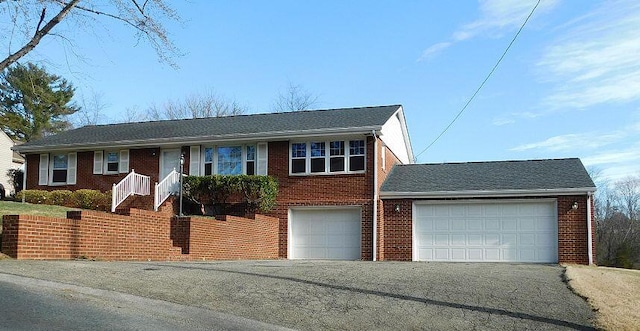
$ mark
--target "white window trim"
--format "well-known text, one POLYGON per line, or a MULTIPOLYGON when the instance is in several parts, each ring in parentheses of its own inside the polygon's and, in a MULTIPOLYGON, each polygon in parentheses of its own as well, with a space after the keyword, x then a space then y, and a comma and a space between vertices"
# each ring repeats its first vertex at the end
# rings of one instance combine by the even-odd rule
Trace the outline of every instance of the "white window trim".
MULTIPOLYGON (((289 176, 305 176, 328 175, 355 174, 361 174, 366 173, 367 165, 367 141, 366 136, 362 138, 347 138, 331 139, 327 140, 323 139, 300 140, 290 141, 288 151, 289 176), (343 141, 344 151, 344 171, 330 172, 330 158, 332 157, 330 154, 330 143, 334 141, 343 141), (325 172, 311 172, 311 143, 321 143, 325 142, 325 172), (350 141, 364 141, 364 162, 364 170, 350 171, 350 158, 357 155, 350 155, 350 141), (295 173, 292 172, 292 162, 294 158, 292 156, 292 144, 304 143, 306 148, 305 158, 305 172, 295 173)), ((299 160, 303 158, 295 158, 299 160)))
POLYGON ((211 148, 212 150, 212 161, 209 163, 212 163, 212 175, 218 175, 218 148, 231 147, 241 147, 242 169, 242 175, 247 175, 247 146, 252 146, 255 148, 254 157, 254 173, 257 174, 258 168, 257 169, 258 157, 258 149, 257 144, 226 144, 222 145, 204 145, 199 149, 201 150, 200 157, 201 162, 199 162, 200 166, 200 174, 205 177, 205 164, 210 162, 207 162, 205 157, 206 153, 206 149, 211 148))
POLYGON ((105 150, 103 153, 103 170, 102 174, 107 175, 119 174, 120 172, 120 159, 121 151, 119 150, 105 150), (113 171, 109 171, 108 168, 108 154, 111 153, 116 153, 118 157, 117 164, 117 170, 113 171))
MULTIPOLYGON (((52 153, 48 158, 48 180, 46 185, 51 186, 56 186, 75 185, 77 181, 77 153, 74 152, 70 153, 52 153), (60 155, 62 154, 67 155, 67 160, 66 177, 65 182, 53 182, 53 178, 54 164, 55 155, 60 155)), ((41 160, 42 162, 42 155, 41 160)))

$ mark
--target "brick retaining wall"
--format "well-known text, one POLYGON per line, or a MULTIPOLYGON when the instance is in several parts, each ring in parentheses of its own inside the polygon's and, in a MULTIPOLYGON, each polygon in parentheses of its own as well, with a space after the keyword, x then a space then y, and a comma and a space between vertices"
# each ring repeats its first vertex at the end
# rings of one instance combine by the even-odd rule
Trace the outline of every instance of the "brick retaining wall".
POLYGON ((2 253, 17 259, 68 259, 85 258, 105 260, 204 260, 237 259, 269 259, 278 257, 278 219, 257 214, 255 220, 238 217, 227 217, 225 221, 206 218, 175 218, 169 214, 135 209, 131 209, 128 215, 122 215, 91 211, 69 211, 66 218, 58 218, 28 215, 7 215, 3 216, 4 230, 2 236, 2 253))

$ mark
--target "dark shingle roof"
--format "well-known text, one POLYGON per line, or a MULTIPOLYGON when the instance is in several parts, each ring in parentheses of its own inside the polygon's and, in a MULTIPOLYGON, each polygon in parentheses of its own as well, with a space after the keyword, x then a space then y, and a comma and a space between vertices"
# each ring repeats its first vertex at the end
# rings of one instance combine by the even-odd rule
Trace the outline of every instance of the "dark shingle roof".
POLYGON ((40 140, 25 143, 16 149, 23 151, 31 151, 42 148, 103 145, 108 144, 143 143, 147 141, 186 141, 201 138, 222 138, 236 136, 266 137, 279 134, 299 134, 337 130, 341 129, 351 131, 374 127, 380 127, 402 106, 398 105, 385 106, 335 109, 246 115, 210 118, 158 121, 91 126, 87 126, 46 137, 40 140))
POLYGON ((479 191, 540 190, 553 190, 591 188, 596 187, 580 160, 575 158, 559 159, 516 161, 479 162, 459 163, 398 165, 393 168, 380 190, 387 193, 418 193, 441 192, 479 191))

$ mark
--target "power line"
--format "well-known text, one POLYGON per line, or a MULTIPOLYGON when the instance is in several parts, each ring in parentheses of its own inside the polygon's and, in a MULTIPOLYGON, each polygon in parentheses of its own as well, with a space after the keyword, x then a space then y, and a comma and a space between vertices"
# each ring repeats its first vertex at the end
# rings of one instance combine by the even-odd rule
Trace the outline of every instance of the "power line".
POLYGON ((500 57, 496 63, 486 77, 463 107, 457 114, 454 118, 445 128, 428 146, 415 156, 415 160, 422 154, 426 151, 438 141, 458 119, 467 108, 492 75, 504 58, 511 47, 514 43, 521 32, 524 28, 527 23, 532 16, 542 0, 538 0, 537 2, 518 30, 517 32, 500 57))

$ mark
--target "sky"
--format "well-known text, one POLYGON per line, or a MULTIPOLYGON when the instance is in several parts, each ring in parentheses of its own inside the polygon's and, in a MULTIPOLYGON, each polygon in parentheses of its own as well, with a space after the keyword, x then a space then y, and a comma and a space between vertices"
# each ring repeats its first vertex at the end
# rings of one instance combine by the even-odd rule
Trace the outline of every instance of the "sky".
MULTIPOLYGON (((240 104, 250 113, 271 112, 278 94, 286 92, 289 85, 297 85, 317 97, 314 109, 401 104, 404 109, 412 145, 418 163, 461 162, 579 157, 588 169, 596 171, 600 179, 615 180, 640 174, 640 1, 542 0, 495 71, 489 74, 536 4, 536 0, 432 1, 282 1, 217 1, 169 1, 182 18, 182 23, 168 22, 166 26, 182 55, 174 58, 177 68, 160 62, 153 49, 122 24, 103 17, 87 26, 77 21, 62 22, 54 31, 66 38, 48 37, 21 62, 35 61, 72 82, 77 88, 77 100, 87 100, 97 95, 104 106, 100 123, 122 122, 133 111, 141 111, 152 105, 210 91, 240 104), (488 76, 486 83, 450 128, 434 144, 433 142, 452 121, 488 76)), ((6 37, 2 48, 16 51, 16 42, 8 46, 6 37)))

